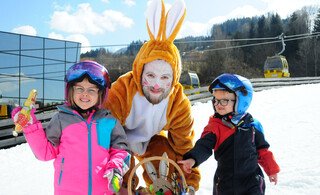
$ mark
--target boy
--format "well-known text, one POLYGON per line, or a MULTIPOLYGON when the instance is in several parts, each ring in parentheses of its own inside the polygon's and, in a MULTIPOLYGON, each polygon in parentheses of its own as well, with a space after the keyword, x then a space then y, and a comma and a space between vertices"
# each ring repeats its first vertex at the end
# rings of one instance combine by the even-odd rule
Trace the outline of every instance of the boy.
POLYGON ((214 178, 214 185, 213 194, 249 194, 256 195, 264 194, 265 190, 265 186, 263 174, 258 164, 260 164, 269 177, 270 182, 277 183, 277 174, 280 169, 274 158, 272 152, 268 150, 269 145, 265 140, 261 124, 246 112, 251 102, 253 93, 253 87, 249 80, 241 76, 233 74, 222 74, 215 79, 210 85, 209 90, 213 96, 212 102, 215 111, 214 115, 210 117, 208 124, 204 129, 200 139, 196 143, 195 147, 184 155, 184 160, 177 162, 182 165, 185 172, 189 173, 191 169, 198 166, 212 155, 212 150, 214 150, 215 158, 218 163, 214 178))

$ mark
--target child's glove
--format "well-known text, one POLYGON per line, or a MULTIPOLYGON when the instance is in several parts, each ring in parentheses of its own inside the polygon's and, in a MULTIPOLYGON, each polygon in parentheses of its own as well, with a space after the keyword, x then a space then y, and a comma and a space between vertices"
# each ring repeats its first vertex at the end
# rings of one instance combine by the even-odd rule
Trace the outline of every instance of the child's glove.
POLYGON ((108 179, 108 189, 114 192, 115 193, 117 193, 120 189, 121 188, 123 179, 121 173, 118 169, 107 169, 103 177, 108 179))

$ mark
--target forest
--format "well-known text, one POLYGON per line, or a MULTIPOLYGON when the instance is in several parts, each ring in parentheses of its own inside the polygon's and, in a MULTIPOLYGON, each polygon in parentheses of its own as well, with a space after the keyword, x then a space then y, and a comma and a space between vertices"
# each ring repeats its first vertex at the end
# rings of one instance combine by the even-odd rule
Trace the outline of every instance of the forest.
MULTIPOLYGON (((183 71, 193 71, 197 73, 200 79, 201 85, 205 85, 209 83, 218 75, 225 72, 239 74, 249 78, 264 78, 263 69, 264 63, 267 57, 276 55, 284 49, 282 54, 288 60, 290 77, 311 77, 320 75, 320 8, 312 7, 305 7, 300 10, 295 11, 287 18, 283 19, 276 13, 269 13, 265 15, 248 18, 240 18, 228 20, 220 24, 213 25, 210 31, 209 35, 196 37, 191 36, 175 40, 175 44, 178 48, 181 55, 183 71), (281 35, 283 35, 284 44, 282 44, 281 35)), ((133 61, 142 44, 145 40, 137 40, 132 42, 124 48, 116 52, 112 52, 104 47, 98 48, 85 53, 81 54, 81 59, 90 59, 95 60, 102 64, 105 64, 113 81, 123 74, 131 70, 133 61)))

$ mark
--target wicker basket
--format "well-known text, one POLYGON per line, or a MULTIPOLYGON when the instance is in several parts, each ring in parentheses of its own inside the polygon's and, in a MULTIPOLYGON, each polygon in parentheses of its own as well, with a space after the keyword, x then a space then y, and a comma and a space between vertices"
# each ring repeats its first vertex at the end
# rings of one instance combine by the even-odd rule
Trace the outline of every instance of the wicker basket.
MULTIPOLYGON (((135 166, 132 170, 129 176, 128 181, 128 193, 129 195, 133 195, 132 190, 132 182, 134 174, 138 168, 140 166, 148 162, 154 161, 159 160, 157 161, 162 161, 164 160, 173 165, 178 172, 180 176, 181 180, 181 186, 184 191, 185 192, 173 193, 176 195, 184 194, 188 194, 189 189, 188 188, 184 174, 180 167, 178 166, 176 162, 168 158, 161 156, 155 156, 153 157, 149 157, 144 159, 137 164, 135 166)), ((150 192, 150 194, 155 194, 155 192, 150 192)))

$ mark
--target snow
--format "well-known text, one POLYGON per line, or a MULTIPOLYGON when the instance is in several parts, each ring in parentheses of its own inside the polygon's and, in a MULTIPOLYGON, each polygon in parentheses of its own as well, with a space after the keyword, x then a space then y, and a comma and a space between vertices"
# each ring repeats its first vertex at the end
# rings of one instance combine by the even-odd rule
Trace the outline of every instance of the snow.
MULTIPOLYGON (((271 145, 270 149, 274 154, 277 161, 281 168, 281 171, 278 176, 278 185, 271 184, 266 177, 266 195, 280 194, 301 195, 320 194, 320 133, 318 119, 320 122, 320 105, 319 101, 320 91, 320 84, 310 84, 267 90, 254 93, 253 101, 248 111, 262 123, 267 141, 271 145)), ((21 195, 37 194, 48 195, 53 195, 53 161, 47 162, 42 162, 36 159, 27 144, 22 144, 15 147, 0 150, 1 173, 0 190, 0 194, 21 195)), ((195 118, 194 126, 196 131, 196 138, 199 138, 203 128, 207 123, 209 116, 214 113, 210 102, 205 103, 197 103, 192 106, 192 111, 195 118)), ((213 177, 216 167, 216 162, 213 156, 200 166, 202 177, 200 185, 200 189, 197 194, 212 194, 213 177)))

